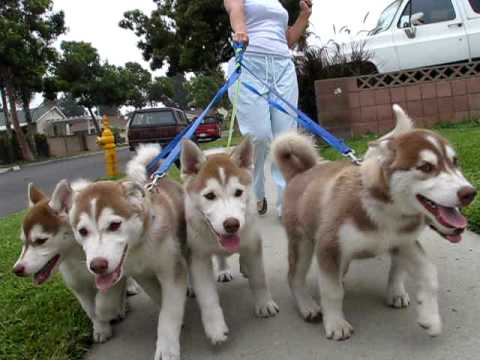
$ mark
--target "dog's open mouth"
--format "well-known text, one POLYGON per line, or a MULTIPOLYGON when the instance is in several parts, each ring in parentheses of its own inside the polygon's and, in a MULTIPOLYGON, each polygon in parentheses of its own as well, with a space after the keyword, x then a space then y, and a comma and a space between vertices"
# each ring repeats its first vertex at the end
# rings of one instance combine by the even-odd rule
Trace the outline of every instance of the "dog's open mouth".
POLYGON ((448 207, 442 206, 419 194, 417 194, 417 198, 424 208, 432 214, 438 223, 447 228, 452 230, 452 234, 445 234, 433 225, 430 226, 446 239, 453 243, 457 243, 461 241, 461 235, 467 226, 467 220, 456 207, 448 207))
POLYGON ((95 279, 96 287, 102 292, 106 292, 118 282, 122 275, 124 259, 125 259, 128 247, 128 244, 124 248, 120 261, 117 267, 109 274, 95 275, 95 279))
POLYGON ((230 252, 236 252, 239 250, 240 246, 240 238, 237 234, 229 235, 219 235, 217 234, 220 243, 223 248, 230 252))
POLYGON ((57 264, 60 258, 60 254, 57 254, 47 262, 45 266, 41 268, 38 272, 35 273, 33 279, 35 284, 37 285, 41 285, 47 281, 50 277, 53 272, 53 270, 57 264))

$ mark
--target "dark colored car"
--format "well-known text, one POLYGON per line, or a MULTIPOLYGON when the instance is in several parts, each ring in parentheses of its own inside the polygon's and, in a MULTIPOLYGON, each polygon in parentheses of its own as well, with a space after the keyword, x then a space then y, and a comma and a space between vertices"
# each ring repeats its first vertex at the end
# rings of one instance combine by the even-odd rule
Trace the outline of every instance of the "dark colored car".
POLYGON ((163 145, 168 143, 175 138, 176 135, 189 125, 188 119, 183 111, 179 109, 166 107, 164 108, 157 108, 138 110, 132 114, 127 126, 127 136, 130 150, 134 150, 136 146, 142 143, 159 143, 163 145))
POLYGON ((206 116, 202 123, 199 126, 196 131, 196 136, 199 141, 211 141, 221 138, 221 126, 222 118, 217 115, 210 115, 206 116))

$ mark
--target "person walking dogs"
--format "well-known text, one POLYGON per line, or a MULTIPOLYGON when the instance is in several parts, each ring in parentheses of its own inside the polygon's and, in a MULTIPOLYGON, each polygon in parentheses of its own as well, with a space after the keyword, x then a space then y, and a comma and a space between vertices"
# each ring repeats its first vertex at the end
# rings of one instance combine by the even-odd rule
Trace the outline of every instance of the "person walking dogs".
MULTIPOLYGON (((299 40, 307 27, 312 10, 312 0, 299 0, 300 12, 294 26, 288 27, 289 14, 279 0, 224 0, 224 5, 230 19, 234 41, 243 43, 246 47, 244 62, 258 76, 294 105, 298 105, 298 86, 295 68, 290 50, 299 40)), ((245 88, 241 86, 237 106, 237 117, 241 134, 251 136, 255 145, 254 188, 257 201, 257 212, 262 215, 267 212, 267 201, 265 195, 265 162, 272 139, 282 133, 296 127, 296 120, 274 108, 270 108, 268 103, 245 88)), ((277 214, 281 217, 281 211, 285 182, 276 165, 272 164, 272 176, 277 188, 277 214)), ((243 70, 239 80, 248 82, 264 94, 269 92, 268 88, 264 86, 243 70)), ((229 61, 229 73, 233 73, 235 62, 234 58, 229 61)), ((229 97, 232 102, 236 93, 233 86, 229 91, 229 97)))

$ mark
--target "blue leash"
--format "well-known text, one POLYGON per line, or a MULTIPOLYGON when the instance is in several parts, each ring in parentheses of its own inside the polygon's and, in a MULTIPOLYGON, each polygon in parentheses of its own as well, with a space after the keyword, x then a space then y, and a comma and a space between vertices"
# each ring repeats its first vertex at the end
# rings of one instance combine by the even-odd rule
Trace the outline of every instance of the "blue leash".
POLYGON ((339 152, 344 156, 349 158, 354 164, 359 165, 361 161, 355 155, 355 151, 346 145, 342 140, 337 138, 332 134, 323 128, 278 93, 274 88, 270 86, 245 65, 243 61, 243 57, 244 49, 243 44, 235 43, 233 45, 235 51, 236 65, 235 69, 222 87, 217 92, 212 100, 196 120, 178 134, 147 166, 147 171, 152 172, 160 161, 164 159, 156 171, 152 174, 153 181, 146 187, 151 190, 167 172, 179 156, 181 149, 181 141, 184 139, 190 139, 205 117, 210 111, 220 100, 234 83, 239 79, 242 67, 248 72, 258 81, 263 85, 292 111, 297 115, 292 114, 278 101, 273 99, 265 94, 261 94, 255 87, 248 83, 243 81, 242 85, 250 91, 263 98, 274 108, 296 119, 302 127, 321 138, 329 145, 339 152))
POLYGON ((339 139, 315 122, 308 116, 292 104, 278 93, 279 92, 261 79, 247 66, 246 66, 242 60, 240 63, 243 69, 250 73, 253 77, 269 90, 274 96, 280 100, 292 111, 296 113, 296 116, 292 114, 278 101, 265 94, 260 93, 254 86, 244 81, 242 82, 243 86, 253 93, 263 98, 274 108, 296 119, 300 124, 303 127, 310 132, 322 138, 325 142, 344 156, 349 158, 354 164, 359 165, 361 161, 355 155, 355 151, 344 143, 343 140, 339 139))

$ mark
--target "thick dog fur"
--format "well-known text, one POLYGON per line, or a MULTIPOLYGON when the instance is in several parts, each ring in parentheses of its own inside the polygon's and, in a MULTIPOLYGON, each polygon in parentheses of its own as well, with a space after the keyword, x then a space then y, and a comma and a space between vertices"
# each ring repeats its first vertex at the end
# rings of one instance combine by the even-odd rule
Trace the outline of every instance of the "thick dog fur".
POLYGON ((95 275, 96 285, 106 291, 124 276, 132 276, 149 296, 161 307, 158 320, 157 339, 155 359, 171 360, 180 359, 180 349, 179 338, 183 317, 187 286, 187 265, 181 251, 182 244, 186 243, 186 233, 183 190, 178 184, 163 178, 153 190, 146 193, 142 189, 148 177, 145 168, 147 163, 161 150, 157 147, 155 151, 149 146, 138 148, 138 155, 127 165, 127 174, 130 180, 116 182, 110 181, 98 182, 90 185, 75 197, 70 214, 70 218, 76 239, 84 250, 88 269, 95 275))
POLYGON ((436 268, 428 258, 422 246, 417 240, 426 223, 451 242, 461 241, 460 233, 466 228, 466 220, 457 210, 472 202, 476 193, 471 184, 466 180, 458 167, 456 153, 447 141, 432 131, 413 129, 413 123, 399 106, 393 106, 397 118, 397 126, 392 132, 372 143, 361 166, 356 166, 347 161, 328 162, 320 159, 310 139, 297 133, 289 133, 278 138, 273 145, 273 154, 288 183, 285 193, 283 219, 289 241, 289 284, 301 315, 307 320, 317 317, 322 309, 326 336, 331 339, 342 340, 350 337, 354 330, 344 317, 342 306, 344 294, 343 278, 352 260, 376 256, 383 253, 389 253, 391 257, 391 266, 387 290, 387 303, 394 308, 408 307, 410 300, 404 285, 405 274, 409 273, 417 285, 418 323, 432 336, 441 334, 442 322, 439 314, 437 296, 438 284, 436 268), (319 268, 319 282, 321 308, 307 291, 305 280, 314 253, 317 257, 319 268))
POLYGON ((181 154, 182 174, 184 179, 186 220, 187 224, 188 244, 191 251, 190 272, 201 313, 203 325, 207 336, 214 345, 227 340, 228 330, 220 304, 213 273, 212 262, 212 255, 227 256, 239 252, 242 272, 247 275, 253 293, 256 315, 262 317, 275 316, 279 311, 269 292, 264 271, 261 239, 256 223, 257 219, 254 196, 252 190, 253 144, 247 137, 231 154, 215 154, 207 156, 191 141, 184 141, 181 154))
MULTIPOLYGON (((28 188, 29 209, 23 220, 21 234, 23 245, 22 252, 14 267, 14 272, 19 276, 33 276, 35 284, 40 285, 47 281, 58 268, 65 283, 71 290, 92 322, 93 326, 93 338, 95 342, 104 342, 112 336, 110 321, 125 317, 126 307, 125 280, 123 280, 117 284, 107 293, 96 291, 94 278, 85 267, 85 256, 81 248, 75 241, 72 229, 68 220, 67 211, 70 205, 63 190, 67 183, 61 182, 57 186, 50 200, 31 183, 28 188)), ((76 193, 90 184, 82 180, 72 183, 72 190, 76 193)))

